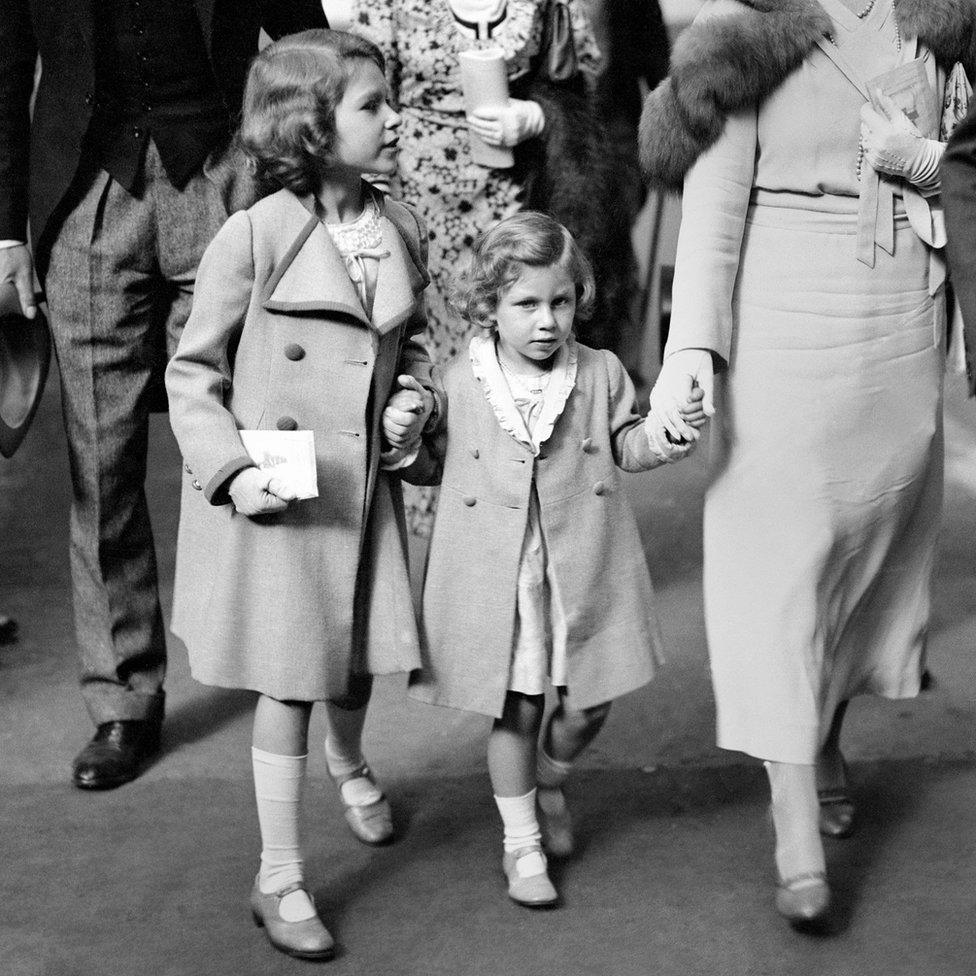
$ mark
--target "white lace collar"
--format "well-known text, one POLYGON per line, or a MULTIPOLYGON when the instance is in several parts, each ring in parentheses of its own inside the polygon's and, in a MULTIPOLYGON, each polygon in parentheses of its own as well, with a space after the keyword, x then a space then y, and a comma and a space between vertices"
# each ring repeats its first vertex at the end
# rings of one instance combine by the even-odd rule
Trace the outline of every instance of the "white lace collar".
POLYGON ((543 397, 543 405, 532 435, 529 434, 498 361, 494 335, 475 335, 469 343, 469 354, 474 377, 481 385, 485 396, 502 428, 516 440, 538 456, 542 444, 549 438, 575 384, 578 366, 578 347, 572 335, 557 352, 550 379, 543 397))

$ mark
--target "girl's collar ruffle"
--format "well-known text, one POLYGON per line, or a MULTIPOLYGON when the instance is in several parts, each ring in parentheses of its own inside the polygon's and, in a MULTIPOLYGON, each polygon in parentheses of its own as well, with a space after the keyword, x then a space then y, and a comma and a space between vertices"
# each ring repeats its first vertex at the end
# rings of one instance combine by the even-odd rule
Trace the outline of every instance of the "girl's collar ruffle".
POLYGON ((579 354, 575 339, 571 336, 557 352, 549 383, 545 393, 541 412, 535 426, 534 433, 530 436, 498 361, 494 337, 474 335, 469 344, 469 355, 474 377, 479 382, 501 428, 535 455, 539 453, 541 445, 550 437, 572 391, 575 387, 579 354))

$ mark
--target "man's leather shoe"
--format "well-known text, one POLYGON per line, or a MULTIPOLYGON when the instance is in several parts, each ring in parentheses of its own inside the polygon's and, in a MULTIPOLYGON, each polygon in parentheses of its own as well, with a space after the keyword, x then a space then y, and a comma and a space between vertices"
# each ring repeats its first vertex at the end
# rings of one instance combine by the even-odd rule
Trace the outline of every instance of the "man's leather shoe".
POLYGON ((94 790, 114 788, 129 782, 138 776, 147 760, 158 752, 160 745, 160 722, 145 720, 121 720, 105 722, 99 725, 93 738, 79 754, 73 763, 73 782, 77 788, 94 790))

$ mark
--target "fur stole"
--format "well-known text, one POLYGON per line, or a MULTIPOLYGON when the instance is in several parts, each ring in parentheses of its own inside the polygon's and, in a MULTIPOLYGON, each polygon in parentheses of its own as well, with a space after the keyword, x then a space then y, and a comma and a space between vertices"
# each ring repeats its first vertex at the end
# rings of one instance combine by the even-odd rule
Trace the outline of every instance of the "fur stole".
MULTIPOLYGON (((646 99, 640 125, 641 164, 650 183, 669 189, 678 189, 694 161, 720 137, 728 114, 760 102, 802 63, 819 39, 831 31, 831 20, 817 0, 737 0, 729 15, 700 19, 683 32, 674 46, 670 74, 646 99)), ((976 0, 894 0, 895 11, 903 36, 917 36, 947 70, 960 61, 972 79, 976 65, 976 0)))

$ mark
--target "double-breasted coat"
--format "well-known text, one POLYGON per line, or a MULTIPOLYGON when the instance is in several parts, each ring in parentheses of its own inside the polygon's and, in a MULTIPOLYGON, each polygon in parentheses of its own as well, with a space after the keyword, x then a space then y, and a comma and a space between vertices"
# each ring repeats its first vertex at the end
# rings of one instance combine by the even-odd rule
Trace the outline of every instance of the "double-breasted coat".
POLYGON ((446 432, 428 445, 429 458, 420 457, 412 474, 418 480, 434 480, 442 462, 441 489, 424 586, 422 624, 422 669, 411 676, 411 695, 426 702, 500 716, 503 709, 512 658, 518 571, 533 485, 537 491, 548 559, 554 572, 567 625, 567 694, 574 707, 586 708, 608 701, 648 683, 662 655, 653 589, 636 521, 625 497, 618 470, 647 470, 664 462, 652 447, 637 409, 633 387, 618 359, 611 353, 578 345, 577 378, 551 433, 536 452, 502 429, 466 354, 433 375, 447 402, 446 432))
POLYGON ((381 412, 398 373, 407 372, 429 383, 431 362, 415 337, 425 328, 420 295, 428 280, 422 265, 425 233, 411 210, 381 199, 384 257, 380 261, 371 321, 326 228, 298 197, 283 190, 230 217, 202 259, 191 316, 167 375, 171 422, 185 459, 172 629, 187 645, 193 676, 207 684, 254 689, 279 699, 314 700, 345 697, 351 673, 386 673, 418 666, 418 632, 409 587, 399 479, 379 469, 381 412), (320 497, 294 502, 282 513, 249 518, 235 511, 226 490, 229 479, 249 463, 238 430, 313 430, 320 497))

